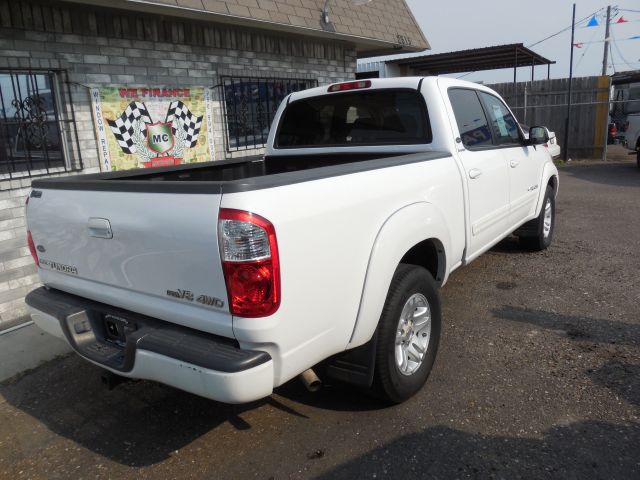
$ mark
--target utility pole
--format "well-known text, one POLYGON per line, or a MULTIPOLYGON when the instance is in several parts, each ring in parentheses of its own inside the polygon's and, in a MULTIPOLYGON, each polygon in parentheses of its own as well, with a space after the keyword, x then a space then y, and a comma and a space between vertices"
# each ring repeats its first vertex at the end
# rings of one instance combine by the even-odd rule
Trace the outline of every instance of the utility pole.
POLYGON ((604 44, 603 62, 602 69, 602 76, 606 76, 607 74, 608 53, 609 49, 610 35, 610 24, 611 10, 611 6, 608 6, 607 9, 606 26, 604 44))
POLYGON ((576 3, 573 4, 572 23, 571 43, 570 60, 569 83, 568 91, 567 114, 565 124, 564 147, 564 151, 563 160, 568 162, 569 140, 570 117, 571 113, 572 87, 573 71, 573 56, 574 48, 575 26, 576 3))

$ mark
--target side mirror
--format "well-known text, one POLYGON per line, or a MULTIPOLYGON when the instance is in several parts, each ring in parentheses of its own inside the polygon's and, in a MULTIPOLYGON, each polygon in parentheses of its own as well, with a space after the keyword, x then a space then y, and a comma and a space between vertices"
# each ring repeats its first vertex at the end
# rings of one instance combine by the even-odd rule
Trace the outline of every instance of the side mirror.
POLYGON ((547 143, 549 141, 549 137, 548 130, 544 127, 539 126, 535 126, 530 128, 529 133, 529 145, 538 145, 547 143))

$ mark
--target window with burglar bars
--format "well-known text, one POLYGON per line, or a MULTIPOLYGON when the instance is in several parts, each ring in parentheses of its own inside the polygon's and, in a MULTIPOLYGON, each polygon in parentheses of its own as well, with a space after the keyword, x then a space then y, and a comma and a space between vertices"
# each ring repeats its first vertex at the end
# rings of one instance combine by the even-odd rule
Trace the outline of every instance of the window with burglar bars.
MULTIPOLYGON (((0 70, 0 179, 10 179, 49 174, 82 168, 82 161, 80 157, 72 166, 69 162, 67 152, 67 138, 63 132, 73 132, 78 141, 72 114, 70 120, 66 120, 59 107, 58 100, 60 93, 58 89, 57 76, 60 72, 50 71, 24 71, 0 70), (65 128, 66 123, 72 123, 72 128, 65 128)), ((76 155, 81 155, 78 147, 76 155)))
POLYGON ((269 131, 274 115, 283 99, 292 92, 303 90, 317 86, 317 80, 301 79, 266 78, 244 77, 222 77, 223 98, 228 151, 248 150, 262 147, 266 144, 269 131))

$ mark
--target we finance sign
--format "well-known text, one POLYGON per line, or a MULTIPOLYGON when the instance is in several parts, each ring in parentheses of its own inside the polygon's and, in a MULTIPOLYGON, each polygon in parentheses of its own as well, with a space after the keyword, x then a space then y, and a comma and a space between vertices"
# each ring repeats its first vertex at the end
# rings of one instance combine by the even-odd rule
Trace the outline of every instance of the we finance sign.
POLYGON ((92 90, 92 98, 97 137, 101 145, 101 156, 108 156, 101 164, 104 171, 175 165, 215 160, 215 151, 213 126, 212 92, 210 88, 192 87, 188 88, 166 87, 108 87, 92 90))

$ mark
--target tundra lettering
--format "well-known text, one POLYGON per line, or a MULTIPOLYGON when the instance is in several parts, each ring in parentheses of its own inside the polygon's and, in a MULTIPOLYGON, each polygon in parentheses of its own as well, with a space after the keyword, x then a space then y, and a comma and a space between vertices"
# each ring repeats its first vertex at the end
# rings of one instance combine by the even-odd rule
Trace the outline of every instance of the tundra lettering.
POLYGON ((44 259, 40 259, 40 264, 49 267, 50 269, 69 274, 77 275, 78 272, 77 267, 69 265, 65 265, 57 262, 51 261, 44 259))

